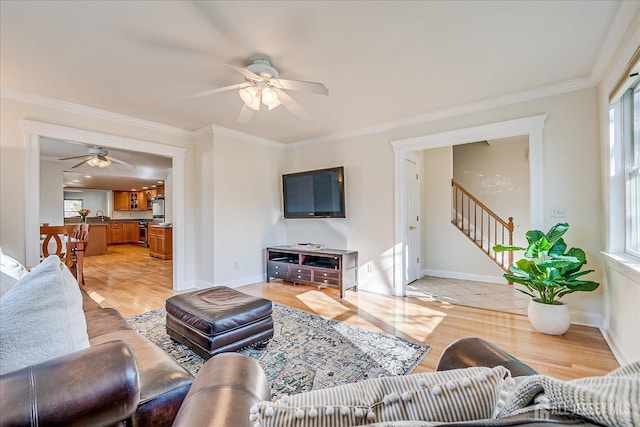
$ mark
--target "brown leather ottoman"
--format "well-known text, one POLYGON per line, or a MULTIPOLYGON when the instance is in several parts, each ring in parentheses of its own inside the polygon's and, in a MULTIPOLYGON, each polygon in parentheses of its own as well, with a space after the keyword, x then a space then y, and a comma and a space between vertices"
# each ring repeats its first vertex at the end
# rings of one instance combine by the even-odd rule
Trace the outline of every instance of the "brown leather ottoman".
POLYGON ((227 287, 215 287, 176 295, 166 300, 166 331, 172 338, 188 347, 207 360, 218 353, 235 351, 253 345, 264 346, 273 335, 272 302, 263 298, 251 296, 227 287))

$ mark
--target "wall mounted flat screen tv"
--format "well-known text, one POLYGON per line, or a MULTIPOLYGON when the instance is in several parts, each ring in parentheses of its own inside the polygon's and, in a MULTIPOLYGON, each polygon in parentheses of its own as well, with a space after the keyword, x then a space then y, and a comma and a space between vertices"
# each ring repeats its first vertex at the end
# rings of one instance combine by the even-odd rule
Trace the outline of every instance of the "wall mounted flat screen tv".
POLYGON ((283 185, 284 218, 345 218, 344 167, 339 167, 288 174, 282 175, 283 185))

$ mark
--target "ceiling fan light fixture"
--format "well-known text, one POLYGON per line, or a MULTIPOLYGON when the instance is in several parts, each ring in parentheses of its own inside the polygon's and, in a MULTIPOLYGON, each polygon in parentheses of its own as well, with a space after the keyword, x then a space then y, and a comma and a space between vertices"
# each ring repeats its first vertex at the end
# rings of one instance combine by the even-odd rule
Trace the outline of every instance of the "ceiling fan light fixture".
POLYGON ((257 111, 260 107, 260 96, 258 88, 253 86, 245 88, 239 90, 239 95, 245 104, 250 108, 257 111))
POLYGON ((109 166, 111 163, 111 161, 107 159, 107 160, 100 159, 99 157, 95 156, 87 160, 87 164, 91 166, 92 167, 96 167, 103 168, 109 166))
POLYGON ((278 96, 277 92, 272 89, 268 87, 264 89, 263 88, 261 98, 262 102, 264 105, 269 107, 277 102, 278 102, 278 96))

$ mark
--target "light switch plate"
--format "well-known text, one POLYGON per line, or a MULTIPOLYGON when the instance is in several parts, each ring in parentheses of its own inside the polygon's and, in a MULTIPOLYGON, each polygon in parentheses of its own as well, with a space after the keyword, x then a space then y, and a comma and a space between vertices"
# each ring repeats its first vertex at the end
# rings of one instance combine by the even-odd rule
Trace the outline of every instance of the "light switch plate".
POLYGON ((565 218, 565 208, 561 207, 552 207, 550 210, 550 217, 553 218, 565 218))

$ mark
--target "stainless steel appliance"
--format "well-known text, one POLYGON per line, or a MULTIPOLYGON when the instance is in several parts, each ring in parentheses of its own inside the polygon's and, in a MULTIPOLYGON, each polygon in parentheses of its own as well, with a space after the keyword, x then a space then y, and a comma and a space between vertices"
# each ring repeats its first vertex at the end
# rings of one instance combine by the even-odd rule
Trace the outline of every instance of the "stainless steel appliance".
POLYGON ((164 197, 157 197, 151 199, 152 205, 152 211, 154 220, 159 219, 164 219, 165 217, 164 202, 164 197))
POLYGON ((145 221, 140 221, 138 225, 138 242, 141 246, 146 247, 148 247, 148 223, 145 221))

